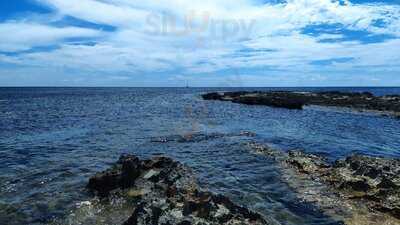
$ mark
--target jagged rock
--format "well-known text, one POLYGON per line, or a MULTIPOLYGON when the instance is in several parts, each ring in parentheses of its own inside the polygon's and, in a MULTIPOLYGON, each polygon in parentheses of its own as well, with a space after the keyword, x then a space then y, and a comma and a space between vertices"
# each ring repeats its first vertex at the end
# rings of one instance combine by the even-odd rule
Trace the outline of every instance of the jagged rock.
POLYGON ((148 160, 139 160, 136 156, 126 155, 121 157, 117 164, 107 171, 97 174, 89 180, 88 188, 101 197, 109 197, 114 192, 125 195, 129 198, 133 198, 137 203, 134 211, 130 217, 125 221, 124 225, 154 225, 158 224, 163 225, 184 225, 189 224, 198 225, 243 224, 252 224, 257 225, 268 224, 260 215, 235 204, 227 198, 221 195, 216 195, 210 192, 201 190, 198 186, 193 174, 189 168, 169 158, 163 157, 159 157, 148 160))
POLYGON ((335 163, 329 175, 326 180, 341 190, 350 198, 364 198, 369 200, 368 204, 371 208, 390 213, 395 217, 400 218, 400 160, 371 157, 367 156, 356 155, 348 157, 344 160, 340 160, 335 163))
POLYGON ((359 155, 355 155, 333 162, 328 162, 325 158, 318 155, 306 153, 302 151, 295 150, 287 152, 278 150, 266 145, 254 142, 250 142, 245 145, 252 153, 263 155, 273 160, 280 165, 283 180, 297 192, 299 198, 315 205, 328 215, 341 220, 345 224, 353 225, 378 224, 400 224, 400 159, 391 159, 359 155))
POLYGON ((140 176, 141 165, 138 157, 137 157, 129 155, 121 157, 119 164, 123 165, 122 166, 121 181, 121 186, 124 188, 130 187, 134 185, 134 181, 140 176))
POLYGON ((91 190, 95 192, 102 197, 108 196, 111 191, 120 187, 126 188, 132 186, 137 177, 140 175, 140 163, 138 158, 134 156, 122 156, 119 160, 116 165, 109 169, 103 172, 97 174, 89 180, 87 187, 91 190))
POLYGON ((338 160, 330 166, 322 157, 297 151, 292 151, 287 155, 286 163, 296 168, 298 172, 309 175, 313 179, 318 179, 323 181, 328 184, 337 192, 349 199, 363 200, 370 209, 392 214, 395 218, 400 218, 400 160, 380 158, 360 155, 354 155, 342 160, 338 160))
POLYGON ((291 151, 289 152, 289 156, 286 162, 296 167, 299 171, 303 173, 312 174, 316 172, 323 173, 326 168, 329 168, 329 164, 326 163, 322 157, 315 155, 311 154, 307 154, 299 151, 291 151))

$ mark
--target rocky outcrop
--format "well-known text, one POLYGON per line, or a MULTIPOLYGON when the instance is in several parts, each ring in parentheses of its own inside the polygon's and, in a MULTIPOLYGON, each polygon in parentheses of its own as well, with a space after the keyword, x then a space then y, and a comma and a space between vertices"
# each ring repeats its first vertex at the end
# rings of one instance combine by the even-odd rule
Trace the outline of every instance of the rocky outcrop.
POLYGON ((159 157, 148 160, 141 160, 135 156, 129 155, 125 155, 110 169, 95 175, 89 180, 88 189, 102 198, 106 198, 117 193, 122 194, 136 201, 136 207, 130 218, 127 219, 124 225, 192 225, 247 224, 252 224, 257 225, 268 224, 260 215, 236 204, 226 197, 201 190, 198 186, 194 177, 190 169, 180 163, 165 157, 159 157))
POLYGON ((396 116, 400 116, 400 96, 396 95, 379 96, 375 96, 371 93, 367 92, 357 93, 351 93, 334 91, 330 92, 298 92, 276 91, 272 91, 268 92, 236 92, 214 93, 209 93, 202 96, 204 100, 213 100, 230 101, 238 103, 253 105, 264 105, 283 108, 294 109, 302 109, 304 105, 311 105, 328 106, 352 108, 352 109, 377 111, 396 116))
POLYGON ((335 163, 326 175, 326 181, 342 192, 347 198, 358 198, 365 199, 369 207, 383 212, 387 212, 400 219, 400 160, 369 157, 367 156, 355 155, 342 160, 340 160, 335 163))
POLYGON ((227 92, 225 93, 212 93, 206 94, 202 96, 204 100, 212 100, 231 101, 236 103, 240 103, 250 105, 264 105, 274 107, 292 109, 302 109, 305 104, 305 102, 301 99, 296 98, 292 98, 292 96, 283 94, 283 92, 271 92, 267 93, 257 92, 227 92))
POLYGON ((308 173, 311 177, 320 179, 331 186, 331 188, 341 194, 344 198, 358 200, 363 200, 371 210, 377 210, 382 212, 389 213, 396 218, 400 218, 400 160, 370 157, 369 156, 355 155, 346 158, 346 159, 336 161, 332 166, 325 162, 321 157, 310 154, 295 152, 291 152, 286 162, 294 167, 301 173, 308 173))
MULTIPOLYGON (((355 207, 357 204, 365 206, 372 212, 386 213, 400 220, 400 160, 396 159, 390 159, 359 155, 355 155, 330 163, 322 157, 317 155, 305 153, 301 151, 291 151, 287 153, 281 152, 262 145, 252 144, 251 147, 256 153, 262 154, 273 158, 279 162, 285 167, 289 167, 295 170, 298 175, 301 175, 312 181, 318 181, 326 186, 325 193, 320 194, 315 198, 323 198, 330 194, 326 192, 335 193, 339 198, 334 201, 338 208, 341 201, 345 201, 350 202, 351 207, 355 207)), ((317 193, 314 191, 302 190, 309 193, 317 193)), ((319 199, 318 201, 324 201, 319 199)))

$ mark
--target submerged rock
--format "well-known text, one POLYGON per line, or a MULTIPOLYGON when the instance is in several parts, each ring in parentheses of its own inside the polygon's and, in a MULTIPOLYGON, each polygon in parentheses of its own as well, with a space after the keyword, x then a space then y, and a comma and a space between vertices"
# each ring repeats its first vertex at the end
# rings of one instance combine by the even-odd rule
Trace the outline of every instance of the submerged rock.
POLYGON ((229 134, 221 133, 189 133, 185 135, 176 135, 161 137, 153 137, 150 141, 157 143, 167 143, 171 142, 186 143, 196 143, 204 141, 207 141, 220 138, 239 137, 254 137, 256 134, 252 132, 248 131, 242 131, 239 133, 227 133, 229 134))
POLYGON ((204 100, 215 100, 230 101, 238 103, 253 105, 265 105, 275 107, 291 109, 301 109, 306 105, 332 106, 337 107, 343 107, 361 110, 365 110, 376 111, 398 117, 400 116, 400 97, 396 95, 379 96, 375 96, 371 93, 367 92, 357 93, 351 93, 334 91, 330 92, 295 92, 281 91, 259 92, 245 92, 241 91, 241 92, 209 93, 202 96, 204 100))
POLYGON ((131 155, 126 155, 121 157, 117 164, 108 170, 101 173, 97 174, 89 180, 88 188, 93 192, 102 198, 106 198, 116 193, 122 194, 136 201, 136 208, 130 217, 125 221, 124 225, 192 225, 249 224, 260 225, 269 223, 259 214, 237 205, 225 196, 215 194, 200 189, 190 169, 180 163, 165 157, 159 157, 148 160, 140 160, 136 157, 131 155))

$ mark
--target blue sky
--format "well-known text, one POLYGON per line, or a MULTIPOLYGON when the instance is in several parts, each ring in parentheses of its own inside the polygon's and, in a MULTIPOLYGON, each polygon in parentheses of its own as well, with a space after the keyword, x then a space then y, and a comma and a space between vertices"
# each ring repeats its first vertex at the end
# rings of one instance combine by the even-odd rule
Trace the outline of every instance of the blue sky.
POLYGON ((183 86, 188 82, 193 86, 400 86, 400 0, 255 0, 149 0, 145 1, 127 0, 17 0, 13 1, 0 1, 0 86, 183 86))

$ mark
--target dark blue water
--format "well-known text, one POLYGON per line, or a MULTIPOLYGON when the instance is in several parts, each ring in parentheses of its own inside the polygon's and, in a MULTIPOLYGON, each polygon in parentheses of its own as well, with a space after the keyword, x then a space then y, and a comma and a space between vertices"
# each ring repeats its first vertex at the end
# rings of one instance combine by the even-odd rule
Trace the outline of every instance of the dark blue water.
MULTIPOLYGON (((193 88, 189 89, 169 88, 0 88, 0 224, 47 224, 54 220, 62 220, 70 215, 78 203, 90 198, 85 188, 88 177, 106 168, 117 159, 121 153, 133 153, 146 157, 156 154, 166 154, 193 167, 203 187, 228 195, 238 203, 246 205, 272 219, 278 224, 313 224, 324 225, 337 223, 309 205, 298 200, 294 192, 280 179, 279 167, 267 158, 253 154, 245 147, 246 143, 253 141, 271 145, 280 150, 298 149, 323 154, 332 160, 354 153, 392 157, 400 157, 400 120, 371 114, 349 112, 317 107, 309 107, 302 111, 280 109, 261 106, 248 106, 226 102, 204 101, 198 95, 210 91, 241 90, 237 88, 193 88), (255 136, 239 135, 244 131, 254 132, 255 136), (181 136, 195 138, 190 141, 179 140, 181 136), (170 140, 167 142, 160 142, 156 140, 170 140)), ((400 94, 400 88, 341 88, 346 91, 370 91, 377 95, 400 94)), ((298 88, 293 90, 305 91, 316 90, 338 90, 330 88, 298 88)))

